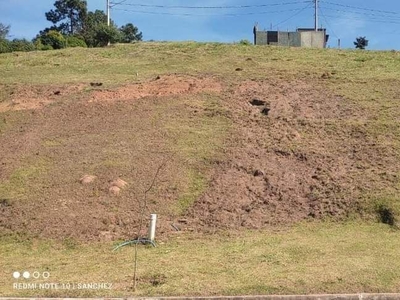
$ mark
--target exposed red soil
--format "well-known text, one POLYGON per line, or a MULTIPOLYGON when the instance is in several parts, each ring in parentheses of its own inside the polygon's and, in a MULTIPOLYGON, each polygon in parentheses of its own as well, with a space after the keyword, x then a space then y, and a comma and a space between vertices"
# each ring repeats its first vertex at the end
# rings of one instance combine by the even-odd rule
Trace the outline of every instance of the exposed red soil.
POLYGON ((61 99, 75 95, 78 95, 86 86, 82 84, 77 85, 71 85, 49 86, 45 85, 41 86, 31 86, 19 85, 13 86, 6 101, 0 103, 0 112, 11 111, 26 110, 37 109, 41 109, 52 103, 59 101, 61 99))
POLYGON ((114 102, 117 100, 133 100, 145 97, 164 96, 188 94, 193 94, 201 92, 220 92, 222 88, 220 83, 212 78, 206 77, 200 78, 187 76, 165 75, 156 77, 153 81, 125 86, 116 90, 102 90, 94 91, 91 97, 91 101, 95 102, 100 101, 107 101, 114 102))
POLYGON ((19 232, 54 238, 71 237, 82 240, 101 240, 133 237, 138 229, 143 193, 151 183, 158 166, 168 158, 168 162, 157 179, 157 186, 147 196, 146 219, 148 212, 156 212, 160 215, 159 226, 161 233, 173 231, 172 222, 176 228, 204 231, 223 229, 260 228, 291 223, 308 218, 343 218, 357 210, 362 194, 396 186, 399 163, 398 154, 391 144, 379 144, 366 128, 370 119, 369 112, 355 107, 343 97, 333 95, 318 82, 310 83, 301 81, 287 82, 280 80, 248 80, 225 86, 221 79, 170 75, 145 83, 129 85, 113 91, 99 89, 78 101, 67 101, 55 106, 22 112, 24 121, 0 136, 0 180, 6 182, 15 170, 22 166, 25 158, 34 156, 56 162, 57 168, 36 182, 34 178, 24 186, 30 193, 26 199, 0 199, 0 227, 3 232, 19 232), (182 190, 178 186, 187 179, 182 172, 187 162, 179 155, 171 155, 169 144, 170 135, 163 126, 171 118, 179 119, 184 116, 200 118, 209 112, 198 107, 195 112, 190 106, 180 105, 180 97, 201 92, 219 94, 221 108, 232 123, 233 127, 222 151, 224 157, 212 160, 208 186, 184 216, 176 216, 172 210, 182 190), (179 109, 156 112, 161 103, 176 103, 179 109), (97 177, 86 184, 80 183, 86 173, 97 177), (266 102, 257 107, 249 103, 255 98, 266 102), (111 187, 119 187, 118 193, 110 194, 111 187))
POLYGON ((366 121, 371 117, 368 112, 352 105, 342 97, 332 95, 320 86, 299 81, 295 82, 270 81, 251 81, 240 83, 238 89, 224 97, 224 103, 230 110, 237 132, 227 149, 226 160, 216 162, 216 168, 208 189, 193 206, 188 214, 191 219, 189 226, 196 228, 200 225, 203 229, 210 230, 225 228, 262 228, 267 226, 291 223, 309 218, 323 218, 330 217, 342 219, 350 214, 357 213, 362 196, 369 192, 373 193, 394 186, 398 179, 396 173, 399 166, 398 154, 394 146, 378 144, 375 138, 366 132, 366 121), (261 113, 263 107, 255 106, 248 103, 253 99, 263 99, 267 104, 269 111, 267 117, 261 113), (357 123, 352 125, 351 120, 357 123))

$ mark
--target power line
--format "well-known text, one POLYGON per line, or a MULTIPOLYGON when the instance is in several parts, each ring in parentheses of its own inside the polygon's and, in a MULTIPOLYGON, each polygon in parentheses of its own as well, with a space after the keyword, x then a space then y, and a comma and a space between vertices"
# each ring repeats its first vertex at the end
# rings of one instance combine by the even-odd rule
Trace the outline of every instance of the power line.
POLYGON ((326 23, 329 27, 329 29, 337 39, 340 39, 336 34, 333 29, 325 15, 320 7, 319 6, 319 10, 324 19, 326 23))
POLYGON ((357 20, 368 22, 378 23, 393 24, 400 24, 400 19, 399 22, 394 21, 390 20, 385 20, 373 18, 369 18, 369 19, 353 17, 344 16, 340 16, 324 15, 327 17, 340 19, 357 20))
POLYGON ((111 2, 109 7, 111 8, 117 5, 120 5, 127 1, 128 0, 123 0, 121 1, 116 3, 112 2, 111 2))
POLYGON ((248 12, 250 13, 234 13, 212 14, 204 14, 182 13, 176 13, 162 12, 148 11, 134 10, 118 8, 114 8, 114 10, 146 14, 160 15, 181 16, 206 16, 204 17, 211 16, 234 16, 255 15, 268 14, 279 13, 295 11, 299 11, 296 15, 301 12, 306 8, 300 9, 293 9, 274 11, 248 12))
POLYGON ((355 9, 367 11, 377 12, 389 14, 400 14, 397 12, 389 11, 379 10, 367 8, 360 7, 348 5, 340 4, 332 2, 321 0, 320 1, 320 2, 332 5, 355 9))
POLYGON ((285 23, 295 17, 302 13, 303 11, 309 8, 310 8, 313 3, 312 2, 308 4, 308 5, 301 9, 299 11, 288 18, 280 22, 273 27, 276 28, 280 25, 285 23))
MULTIPOLYGON (((353 13, 356 13, 362 15, 376 17, 380 17, 387 18, 396 19, 400 20, 400 17, 390 16, 379 14, 370 13, 358 12, 354 12, 353 10, 353 13)), ((325 7, 323 8, 331 11, 344 12, 350 12, 347 10, 342 10, 333 8, 325 7)))
POLYGON ((126 0, 119 2, 115 3, 115 2, 110 3, 114 6, 119 5, 132 6, 141 7, 156 8, 179 9, 230 9, 253 8, 267 7, 276 6, 280 6, 298 4, 307 3, 311 2, 309 0, 305 1, 297 1, 278 3, 263 4, 255 5, 242 5, 220 6, 189 6, 175 5, 177 6, 159 5, 145 4, 137 3, 122 3, 126 1, 126 0))

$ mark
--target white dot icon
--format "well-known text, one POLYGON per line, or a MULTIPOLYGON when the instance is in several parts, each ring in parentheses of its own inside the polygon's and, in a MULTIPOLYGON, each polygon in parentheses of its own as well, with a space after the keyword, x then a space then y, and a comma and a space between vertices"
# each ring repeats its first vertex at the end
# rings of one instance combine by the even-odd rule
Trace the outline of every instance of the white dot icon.
POLYGON ((20 277, 20 273, 16 271, 16 272, 13 273, 13 277, 16 279, 18 279, 20 277))
POLYGON ((25 279, 29 279, 30 277, 30 273, 27 271, 23 272, 23 275, 22 275, 25 279))

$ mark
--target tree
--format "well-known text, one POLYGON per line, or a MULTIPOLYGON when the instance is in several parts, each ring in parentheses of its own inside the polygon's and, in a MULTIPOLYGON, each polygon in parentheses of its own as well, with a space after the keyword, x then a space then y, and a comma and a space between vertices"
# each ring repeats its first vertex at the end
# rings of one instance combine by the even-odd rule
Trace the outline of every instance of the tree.
POLYGON ((139 32, 137 27, 136 27, 131 23, 127 23, 127 24, 123 26, 119 29, 121 33, 121 38, 120 42, 125 43, 130 43, 136 41, 141 41, 142 39, 142 32, 139 32))
MULTIPOLYGON (((142 33, 131 23, 129 23, 119 29, 111 19, 110 26, 107 26, 107 16, 103 11, 97 10, 93 12, 87 11, 87 1, 79 0, 56 0, 54 4, 55 8, 46 13, 47 20, 51 21, 54 25, 41 31, 35 40, 40 39, 42 46, 52 46, 52 43, 46 41, 48 38, 47 33, 55 31, 65 36, 68 43, 68 37, 72 36, 76 38, 73 42, 71 39, 72 45, 80 46, 97 47, 105 46, 109 43, 115 43, 119 42, 128 43, 142 40, 142 33), (78 42, 77 39, 84 40, 85 43, 78 42)), ((53 38, 54 33, 50 34, 53 38)), ((40 47, 39 41, 37 46, 40 47)))
POLYGON ((45 13, 46 19, 55 25, 49 30, 56 30, 64 34, 68 35, 72 35, 81 32, 84 25, 84 22, 87 15, 87 2, 82 0, 58 0, 54 2, 55 9, 45 13))
POLYGON ((96 47, 97 43, 96 38, 96 33, 102 25, 106 24, 107 22, 107 18, 106 14, 102 11, 101 10, 97 10, 94 12, 88 12, 87 16, 86 16, 82 33, 82 35, 88 47, 96 47))
POLYGON ((354 43, 356 49, 360 49, 363 50, 368 46, 368 41, 365 36, 363 37, 357 37, 355 42, 354 43))
POLYGON ((121 36, 120 32, 117 27, 112 25, 108 26, 106 25, 108 24, 101 24, 96 29, 94 39, 95 37, 95 43, 96 41, 95 47, 103 47, 108 45, 108 43, 112 43, 111 44, 119 42, 121 38, 121 36))
POLYGON ((54 30, 50 30, 50 31, 44 33, 35 38, 41 42, 36 43, 36 41, 35 40, 35 44, 40 45, 40 44, 47 47, 44 48, 48 49, 51 47, 50 49, 62 49, 66 47, 66 40, 63 35, 59 32, 54 30))
POLYGON ((87 16, 85 20, 82 35, 88 47, 93 47, 104 46, 108 44, 107 37, 109 38, 109 42, 112 43, 120 42, 125 43, 130 43, 134 41, 142 41, 142 32, 139 32, 138 28, 131 23, 125 25, 118 29, 115 24, 111 19, 110 22, 110 26, 111 27, 107 28, 107 17, 105 13, 101 10, 97 10, 93 12, 88 12, 87 16))
POLYGON ((0 24, 0 39, 6 39, 9 33, 10 29, 10 25, 5 25, 1 23, 0 24))

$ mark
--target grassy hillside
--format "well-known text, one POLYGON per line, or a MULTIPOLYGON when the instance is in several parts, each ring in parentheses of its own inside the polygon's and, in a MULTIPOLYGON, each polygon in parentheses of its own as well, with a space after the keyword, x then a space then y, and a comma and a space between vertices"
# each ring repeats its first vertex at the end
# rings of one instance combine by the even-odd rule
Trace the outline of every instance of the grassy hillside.
POLYGON ((69 49, 58 51, 2 54, 0 61, 0 255, 0 296, 83 296, 291 294, 298 293, 399 292, 399 247, 400 189, 400 52, 383 52, 188 43, 140 43, 100 49, 69 49), (113 282, 112 290, 52 289, 16 290, 12 284, 29 282, 12 278, 12 272, 51 272, 51 282, 68 283, 113 282), (157 248, 139 247, 138 290, 132 291, 132 247, 113 252, 112 247, 124 240, 145 235, 147 230, 139 225, 151 212, 159 215, 157 248), (119 178, 128 184, 116 193, 113 188, 119 178), (95 176, 92 183, 82 183, 83 175, 95 176), (249 104, 255 99, 264 101, 260 106, 249 104))

